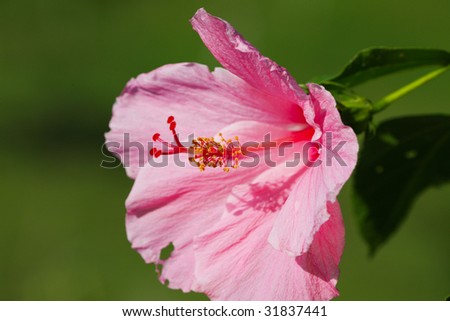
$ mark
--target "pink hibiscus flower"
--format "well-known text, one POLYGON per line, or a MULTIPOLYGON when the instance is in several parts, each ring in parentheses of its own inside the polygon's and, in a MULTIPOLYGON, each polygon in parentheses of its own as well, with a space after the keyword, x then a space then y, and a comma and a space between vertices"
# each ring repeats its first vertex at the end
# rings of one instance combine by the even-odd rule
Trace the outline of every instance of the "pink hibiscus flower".
POLYGON ((355 166, 358 147, 354 131, 342 123, 333 97, 320 85, 308 84, 309 94, 305 93, 286 70, 261 54, 226 22, 200 9, 190 22, 211 52, 226 69, 217 68, 212 72, 204 65, 189 63, 166 65, 130 81, 114 105, 110 129, 106 136, 110 151, 118 155, 126 166, 127 174, 136 181, 127 200, 126 226, 129 240, 147 263, 162 264, 161 282, 168 280, 170 288, 206 293, 213 300, 329 300, 337 295, 338 266, 344 245, 344 226, 336 197, 355 166), (254 166, 242 166, 250 155, 257 155, 256 160, 263 159, 261 143, 244 150, 244 142, 262 142, 269 133, 273 144, 269 154, 276 162, 275 166, 259 162, 254 166), (308 146, 308 159, 295 166, 286 165, 304 146, 308 146), (233 137, 232 160, 227 164, 226 141, 223 137, 233 137), (160 259, 161 250, 172 243, 175 248, 167 260, 160 259), (199 135, 188 144, 179 142, 193 133, 199 135), (151 165, 156 159, 169 160, 164 167, 151 165), (292 143, 289 149, 279 152, 285 142, 292 143), (328 155, 338 152, 339 159, 329 159, 328 155), (157 147, 147 144, 152 135, 157 147), (185 166, 173 161, 177 157, 185 166), (174 143, 167 142, 172 135, 174 143), (329 135, 333 142, 325 141, 329 135))

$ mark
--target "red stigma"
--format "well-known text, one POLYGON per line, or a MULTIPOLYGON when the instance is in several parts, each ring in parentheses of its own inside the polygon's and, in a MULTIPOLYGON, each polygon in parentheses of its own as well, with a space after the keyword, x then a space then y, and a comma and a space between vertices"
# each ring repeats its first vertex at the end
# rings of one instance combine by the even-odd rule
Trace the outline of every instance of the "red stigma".
POLYGON ((173 131, 175 130, 176 126, 176 122, 174 121, 170 123, 170 130, 173 131))
POLYGON ((159 142, 164 146, 168 148, 168 150, 163 151, 155 147, 150 150, 150 155, 156 158, 162 155, 169 155, 181 153, 187 153, 187 148, 183 146, 179 140, 178 135, 175 130, 176 124, 175 120, 173 116, 168 116, 167 123, 169 124, 169 128, 172 133, 175 143, 169 143, 161 139, 160 133, 156 133, 152 136, 152 140, 159 142))

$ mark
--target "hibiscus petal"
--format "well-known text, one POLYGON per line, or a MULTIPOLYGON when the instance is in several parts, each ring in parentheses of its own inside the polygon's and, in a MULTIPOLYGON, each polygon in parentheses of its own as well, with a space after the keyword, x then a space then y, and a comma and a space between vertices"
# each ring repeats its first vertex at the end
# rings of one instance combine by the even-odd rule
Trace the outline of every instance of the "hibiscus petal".
POLYGON ((268 240, 275 248, 293 256, 298 256, 307 251, 321 225, 328 220, 327 208, 327 201, 334 202, 343 185, 349 178, 356 164, 358 145, 356 136, 352 129, 344 125, 335 106, 335 102, 330 93, 320 86, 309 84, 310 94, 309 102, 304 104, 306 110, 305 115, 314 115, 310 120, 318 129, 314 135, 321 144, 322 148, 319 158, 320 166, 307 168, 301 176, 283 208, 278 214, 268 240))
POLYGON ((184 292, 190 292, 195 281, 194 274, 194 270, 195 264, 194 259, 193 242, 189 242, 183 246, 179 247, 172 252, 169 259, 161 263, 164 265, 160 277, 161 284, 169 280, 168 287, 174 289, 180 289, 184 292))
POLYGON ((194 241, 197 285, 194 290, 204 292, 212 299, 217 300, 328 300, 339 294, 335 287, 339 271, 338 266, 344 243, 344 229, 338 204, 329 203, 328 210, 330 218, 318 231, 308 252, 298 257, 292 257, 274 249, 267 241, 277 211, 286 197, 286 192, 291 184, 285 177, 274 181, 274 177, 281 173, 279 168, 264 173, 251 184, 236 186, 227 202, 227 210, 221 221, 194 241))
POLYGON ((211 15, 202 8, 199 9, 191 20, 192 26, 199 34, 204 43, 215 57, 225 68, 241 78, 253 86, 272 95, 278 96, 289 100, 296 103, 298 99, 306 94, 301 90, 296 81, 285 68, 281 67, 273 61, 259 53, 259 51, 248 42, 227 22, 217 17, 211 15))
POLYGON ((273 124, 283 124, 297 122, 302 118, 301 112, 298 107, 291 103, 266 94, 259 91, 229 72, 220 68, 211 73, 206 66, 192 63, 180 63, 182 64, 167 65, 129 81, 121 96, 117 100, 113 108, 113 116, 110 123, 111 130, 106 135, 107 145, 110 151, 118 155, 124 164, 129 176, 135 178, 140 169, 148 162, 149 143, 154 133, 158 132, 166 141, 173 142, 166 120, 170 116, 174 116, 177 123, 177 130, 182 141, 192 134, 197 134, 200 129, 203 136, 213 136, 222 128, 237 121, 257 119, 261 121, 273 124), (274 112, 275 105, 278 110, 274 112))
POLYGON ((181 168, 173 165, 162 168, 144 167, 137 178, 126 203, 127 211, 126 224, 128 237, 134 249, 138 251, 147 263, 163 263, 160 259, 160 251, 172 242, 175 249, 172 257, 168 259, 163 269, 163 279, 184 271, 182 279, 170 280, 172 288, 181 288, 188 292, 193 273, 193 267, 190 256, 189 247, 193 237, 204 231, 205 227, 212 226, 221 217, 224 207, 224 202, 233 184, 247 173, 238 173, 239 169, 225 173, 219 169, 215 170, 207 170, 202 173, 196 168, 191 167, 181 168), (183 248, 188 248, 187 252, 183 254, 183 248), (177 264, 170 260, 176 260, 182 264, 177 264), (217 185, 219 181, 224 185, 217 185))
POLYGON ((307 168, 300 176, 292 192, 283 207, 278 214, 268 240, 274 248, 292 256, 297 256, 307 251, 314 238, 315 234, 323 223, 327 221, 329 217, 326 210, 327 194, 322 168, 307 168))
POLYGON ((339 273, 338 267, 344 249, 345 241, 345 231, 339 203, 337 201, 333 203, 329 202, 327 204, 327 210, 330 217, 328 221, 324 223, 316 234, 308 252, 296 258, 297 263, 306 271, 311 273, 323 280, 328 282, 331 286, 336 286, 339 273))
POLYGON ((314 84, 308 84, 312 104, 316 110, 315 122, 322 126, 323 134, 320 140, 322 147, 322 154, 321 156, 324 181, 327 187, 327 199, 333 203, 344 183, 348 180, 356 165, 359 146, 358 144, 357 137, 352 128, 343 124, 334 99, 330 92, 326 90, 321 86, 314 84), (318 112, 319 108, 322 111, 318 112))
MULTIPOLYGON (((161 276, 161 281, 169 280, 170 288, 180 288, 184 291, 190 291, 193 282, 194 266, 192 247, 193 238, 215 224, 220 218, 225 209, 225 201, 234 186, 244 181, 250 181, 261 172, 267 169, 263 164, 259 166, 233 169, 226 173, 220 168, 208 168, 203 172, 187 163, 187 155, 178 155, 186 167, 178 167, 173 160, 173 156, 161 156, 162 160, 168 159, 166 166, 156 168, 148 165, 143 168, 137 178, 130 194, 126 202, 127 212, 127 234, 133 248, 137 250, 147 263, 159 263, 164 264, 161 276), (160 251, 172 242, 175 249, 169 259, 165 261, 160 260, 160 251)), ((285 135, 288 131, 266 124, 253 121, 240 121, 222 129, 222 133, 232 133, 239 136, 242 141, 254 140, 260 141, 265 133, 272 133, 278 135, 285 135)))

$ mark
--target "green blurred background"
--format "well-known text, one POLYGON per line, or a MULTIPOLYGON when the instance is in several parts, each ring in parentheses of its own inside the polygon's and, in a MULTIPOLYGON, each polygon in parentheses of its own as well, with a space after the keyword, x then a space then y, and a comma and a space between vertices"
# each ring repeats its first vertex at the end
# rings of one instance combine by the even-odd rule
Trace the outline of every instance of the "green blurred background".
MULTIPOLYGON (((450 0, 411 1, 379 0, 375 1, 341 0, 224 1, 78 0, 1 0, 0 5, 0 131, 2 139, 0 163, 1 169, 0 250, 0 300, 178 300, 205 299, 203 295, 173 291, 158 283, 153 267, 146 265, 127 242, 124 225, 124 202, 132 185, 122 168, 110 170, 100 168, 103 134, 107 131, 113 101, 130 78, 164 64, 187 61, 201 62, 212 67, 218 65, 187 22, 199 7, 205 7, 208 11, 229 21, 266 55, 288 68, 300 83, 319 75, 336 73, 358 50, 375 45, 429 47, 450 50, 450 0)), ((449 230, 450 186, 429 190, 418 199, 410 216, 395 236, 370 260, 357 228, 352 211, 350 182, 340 197, 347 229, 347 243, 341 266, 340 300, 442 300, 450 293, 449 230)), ((446 74, 394 104, 382 117, 423 113, 448 113, 450 102, 450 74, 446 74)), ((416 71, 365 85, 360 91, 376 98, 422 73, 416 71)))

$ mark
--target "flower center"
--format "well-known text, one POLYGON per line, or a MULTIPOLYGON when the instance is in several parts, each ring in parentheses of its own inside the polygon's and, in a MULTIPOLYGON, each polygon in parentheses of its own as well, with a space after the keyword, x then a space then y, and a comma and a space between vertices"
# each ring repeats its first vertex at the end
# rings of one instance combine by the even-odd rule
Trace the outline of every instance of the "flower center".
POLYGON ((310 144, 306 144, 307 150, 307 155, 303 155, 307 162, 314 162, 319 156, 321 152, 321 147, 319 143, 310 141, 314 134, 314 130, 311 126, 291 133, 287 136, 278 139, 261 142, 241 145, 239 138, 235 135, 234 140, 230 139, 225 139, 221 133, 218 134, 219 138, 209 137, 199 137, 192 140, 191 144, 187 147, 182 144, 179 139, 179 135, 176 131, 176 124, 174 116, 169 116, 167 120, 174 142, 172 143, 167 142, 162 139, 160 133, 155 133, 151 139, 155 142, 159 142, 162 148, 153 147, 149 152, 152 157, 157 158, 163 155, 188 154, 190 163, 199 168, 202 173, 208 167, 214 168, 221 167, 225 172, 229 172, 231 168, 235 169, 239 167, 239 163, 244 157, 251 156, 252 153, 265 151, 271 148, 278 148, 283 154, 286 147, 297 142, 310 142, 310 144))
POLYGON ((189 154, 189 160, 193 165, 198 167, 203 172, 208 166, 213 168, 220 167, 226 172, 229 172, 230 168, 238 168, 239 164, 239 160, 242 154, 241 146, 237 136, 234 137, 235 141, 223 137, 222 133, 219 133, 219 142, 213 137, 200 137, 193 139, 190 146, 186 147, 180 142, 178 133, 176 131, 176 123, 173 116, 169 116, 167 122, 174 139, 175 144, 166 142, 160 138, 160 133, 155 133, 152 138, 153 141, 161 143, 166 148, 164 150, 153 147, 149 152, 151 156, 157 158, 162 155, 171 155, 183 153, 189 154))

